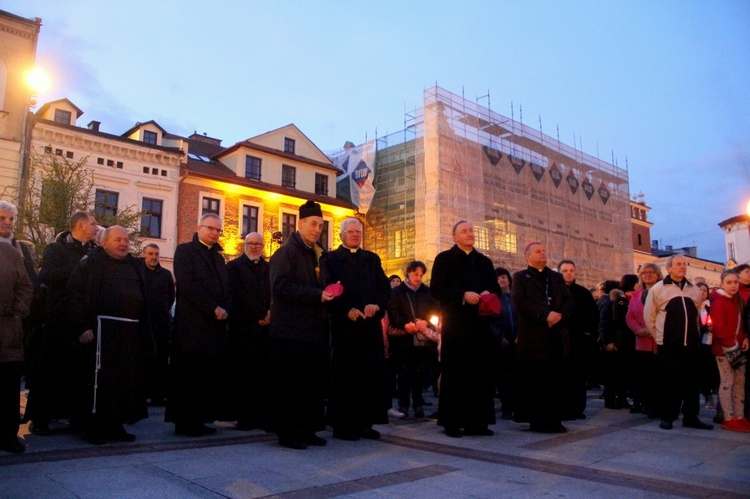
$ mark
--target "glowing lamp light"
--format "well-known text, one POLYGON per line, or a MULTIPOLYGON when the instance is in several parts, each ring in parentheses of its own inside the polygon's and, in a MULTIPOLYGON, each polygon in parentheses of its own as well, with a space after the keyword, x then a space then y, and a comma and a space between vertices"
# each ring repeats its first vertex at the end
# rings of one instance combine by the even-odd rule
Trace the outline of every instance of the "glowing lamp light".
POLYGON ((47 73, 43 70, 39 68, 33 68, 27 75, 26 79, 27 83, 34 94, 42 93, 48 90, 50 86, 50 79, 47 73))
POLYGON ((746 211, 747 215, 750 216, 750 199, 747 204, 746 211))
POLYGON ((429 321, 433 326, 437 326, 439 322, 439 320, 438 316, 434 315, 430 317, 429 321))

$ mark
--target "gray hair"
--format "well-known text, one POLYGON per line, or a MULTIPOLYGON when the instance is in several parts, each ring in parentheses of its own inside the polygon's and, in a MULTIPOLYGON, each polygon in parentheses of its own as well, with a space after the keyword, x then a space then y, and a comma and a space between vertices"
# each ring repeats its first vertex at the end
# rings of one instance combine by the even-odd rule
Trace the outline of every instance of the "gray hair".
POLYGON ((9 211, 13 214, 13 218, 18 216, 18 211, 17 207, 13 204, 9 202, 4 201, 0 201, 0 211, 9 211))
POLYGON ((345 232, 346 231, 348 226, 353 223, 357 223, 361 229, 362 223, 359 219, 355 218, 347 218, 341 223, 340 232, 340 237, 343 239, 345 232))
POLYGON ((218 214, 210 212, 205 214, 201 216, 200 221, 201 225, 206 219, 210 218, 213 218, 217 220, 223 224, 223 222, 221 218, 218 214))

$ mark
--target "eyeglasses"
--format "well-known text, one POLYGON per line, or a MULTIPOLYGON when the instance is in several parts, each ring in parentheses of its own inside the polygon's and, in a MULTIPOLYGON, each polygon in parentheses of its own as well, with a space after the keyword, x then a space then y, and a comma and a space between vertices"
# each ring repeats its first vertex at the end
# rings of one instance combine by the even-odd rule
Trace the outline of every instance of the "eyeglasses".
POLYGON ((223 229, 211 226, 206 225, 202 225, 200 226, 207 229, 211 232, 214 232, 218 234, 218 235, 222 235, 223 233, 223 229))
POLYGON ((253 243, 246 243, 247 247, 248 246, 254 247, 263 246, 263 243, 251 242, 253 243))
POLYGON ((345 233, 348 234, 362 234, 362 231, 360 230, 346 230, 345 233))

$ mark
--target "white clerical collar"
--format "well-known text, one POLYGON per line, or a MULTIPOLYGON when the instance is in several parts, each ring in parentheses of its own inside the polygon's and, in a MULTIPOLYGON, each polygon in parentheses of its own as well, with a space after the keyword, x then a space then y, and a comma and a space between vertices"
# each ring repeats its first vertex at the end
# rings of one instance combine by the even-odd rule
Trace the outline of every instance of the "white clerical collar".
POLYGON ((356 253, 359 249, 359 247, 354 248, 348 247, 345 245, 341 245, 343 246, 347 249, 352 253, 356 253))

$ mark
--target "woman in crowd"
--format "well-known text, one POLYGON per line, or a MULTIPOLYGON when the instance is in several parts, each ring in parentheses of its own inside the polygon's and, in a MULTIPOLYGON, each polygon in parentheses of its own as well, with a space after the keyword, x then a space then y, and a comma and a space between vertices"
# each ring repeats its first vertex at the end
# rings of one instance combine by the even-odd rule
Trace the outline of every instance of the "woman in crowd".
POLYGON ((711 304, 710 315, 713 325, 713 341, 712 346, 720 375, 719 397, 724 414, 724 421, 721 426, 725 430, 741 432, 750 432, 750 422, 745 418, 744 409, 746 359, 742 353, 748 350, 748 339, 743 322, 743 304, 739 294, 739 276, 734 270, 725 270, 721 276, 721 288, 711 295, 711 304))
POLYGON ((424 417, 424 402, 422 396, 425 365, 435 353, 437 346, 437 334, 429 319, 438 312, 438 304, 431 298, 429 288, 421 282, 426 270, 425 264, 419 261, 412 261, 407 265, 405 280, 392 290, 388 311, 390 326, 389 336, 390 358, 396 362, 398 374, 397 386, 399 411, 407 416, 411 404, 415 417, 420 418, 424 417))
POLYGON ((651 263, 646 263, 641 266, 639 273, 640 287, 631 298, 626 320, 628 326, 635 335, 635 350, 634 354, 631 386, 633 398, 633 412, 645 412, 649 418, 658 418, 656 398, 657 391, 655 358, 656 350, 656 344, 647 327, 644 318, 644 305, 650 288, 663 278, 660 268, 656 265, 651 263))

